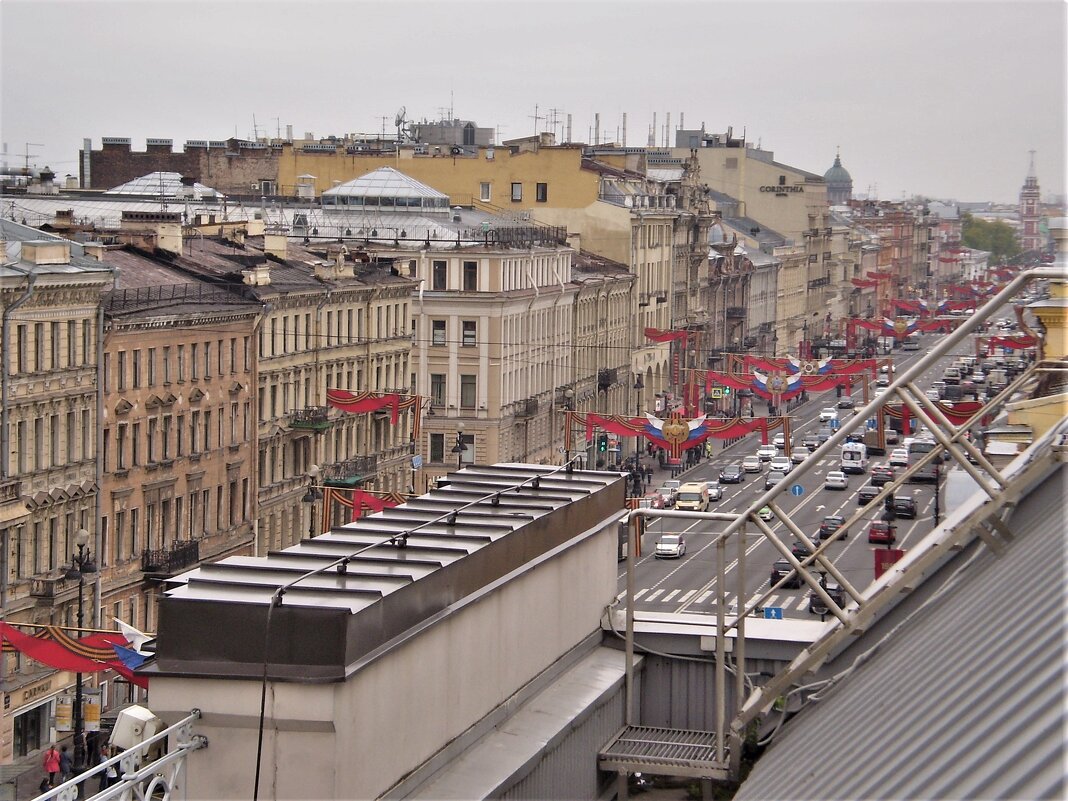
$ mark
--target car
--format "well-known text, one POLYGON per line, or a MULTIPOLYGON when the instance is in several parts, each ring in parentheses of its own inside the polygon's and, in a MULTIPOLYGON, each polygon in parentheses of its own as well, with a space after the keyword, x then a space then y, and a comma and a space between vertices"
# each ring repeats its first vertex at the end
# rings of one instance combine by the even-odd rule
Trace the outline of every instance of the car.
POLYGON ((897 517, 904 518, 915 519, 917 515, 917 505, 915 499, 911 496, 898 496, 893 499, 892 508, 897 517))
POLYGON ((833 433, 829 427, 823 427, 818 429, 816 436, 818 444, 821 445, 827 441, 831 437, 833 433))
POLYGON ((800 541, 794 541, 791 546, 791 554, 800 561, 803 561, 812 555, 813 551, 810 547, 800 541))
POLYGON ((806 448, 795 448, 790 455, 790 461, 794 464, 802 464, 811 452, 806 448))
POLYGON ((887 375, 879 375, 877 378, 875 383, 877 387, 884 388, 889 386, 890 381, 887 375))
POLYGON ((874 499, 882 490, 882 488, 869 483, 861 486, 857 495, 858 501, 858 505, 863 505, 868 503, 874 499))
POLYGON ((819 420, 821 423, 839 419, 838 418, 838 412, 836 408, 830 407, 822 408, 819 414, 819 420))
POLYGON ((844 490, 848 488, 848 478, 845 473, 839 470, 835 470, 827 472, 824 485, 825 489, 835 489, 844 490))
POLYGON ((900 441, 898 433, 892 429, 887 428, 885 432, 885 443, 891 445, 896 444, 900 441))
POLYGON ((661 509, 666 508, 666 498, 657 491, 646 496, 649 500, 649 506, 654 509, 661 509))
POLYGON ((760 458, 754 455, 744 457, 741 466, 744 472, 760 472, 762 468, 762 464, 760 458))
POLYGON ((740 483, 744 481, 744 475, 743 468, 737 464, 725 466, 721 471, 719 479, 721 483, 740 483))
POLYGON ((895 448, 892 451, 888 460, 890 466, 899 467, 906 467, 908 464, 908 451, 904 448, 895 448))
POLYGON ((770 470, 776 471, 780 471, 784 473, 789 473, 792 468, 792 462, 790 458, 786 456, 776 456, 770 461, 769 466, 770 470))
POLYGON ((676 491, 666 486, 662 486, 656 490, 656 494, 663 498, 663 508, 674 508, 676 497, 676 491))
POLYGON ((807 434, 802 437, 801 443, 803 447, 807 448, 809 452, 813 451, 821 444, 819 438, 814 434, 807 434))
POLYGON ((895 477, 895 471, 893 467, 889 465, 879 465, 872 468, 870 475, 871 484, 877 487, 880 487, 893 481, 895 477))
POLYGON ((707 486, 709 501, 717 501, 722 498, 723 490, 721 484, 717 481, 707 481, 707 486))
POLYGON ((785 449, 785 433, 779 433, 773 436, 772 444, 777 448, 780 449, 785 449))
POLYGON ((670 534, 663 534, 656 542, 654 558, 680 558, 686 553, 686 543, 683 535, 675 533, 670 534))
POLYGON ((938 391, 941 395, 942 390, 944 390, 946 383, 940 380, 936 380, 931 383, 931 389, 938 391))
MULTIPOLYGON (((834 582, 828 581, 823 588, 834 603, 840 608, 844 607, 846 602, 846 595, 844 590, 834 582)), ((829 611, 824 600, 817 593, 812 592, 809 596, 808 612, 812 614, 825 615, 829 611)))
POLYGON ((870 523, 868 534, 868 542, 875 544, 893 544, 896 539, 895 528, 891 523, 881 520, 877 520, 870 523))
POLYGON ((776 585, 781 579, 785 578, 781 586, 785 589, 799 589, 802 585, 800 576, 786 559, 774 561, 771 569, 769 583, 772 586, 776 585))
POLYGON ((758 447, 756 454, 761 461, 768 461, 775 457, 778 453, 778 449, 773 445, 762 445, 758 447))
POLYGON ((675 479, 667 479, 669 480, 664 480, 662 485, 671 489, 677 494, 683 482, 679 480, 675 479))
POLYGON ((764 521, 771 521, 773 518, 773 513, 769 506, 764 506, 757 513, 759 518, 764 521))
POLYGON ((925 396, 930 400, 935 401, 939 401, 941 398, 939 391, 935 389, 929 389, 925 391, 925 396))
POLYGON ((851 410, 855 408, 855 402, 853 398, 849 397, 843 397, 837 401, 836 407, 839 409, 846 409, 851 410))
POLYGON ((842 515, 830 515, 824 517, 820 525, 817 536, 818 541, 826 540, 837 534, 837 538, 846 539, 848 532, 844 527, 845 519, 842 515))
POLYGON ((765 477, 765 484, 764 486, 765 490, 769 490, 776 486, 781 481, 785 480, 786 475, 783 471, 770 470, 765 477))

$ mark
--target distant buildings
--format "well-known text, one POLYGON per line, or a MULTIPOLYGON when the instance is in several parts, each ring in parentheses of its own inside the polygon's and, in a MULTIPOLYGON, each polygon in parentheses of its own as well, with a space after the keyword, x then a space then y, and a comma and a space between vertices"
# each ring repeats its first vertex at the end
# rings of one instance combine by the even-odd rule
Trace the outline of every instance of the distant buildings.
POLYGON ((1019 195, 1019 232, 1021 249, 1025 252, 1044 249, 1047 237, 1040 232, 1041 213, 1040 204, 1040 191, 1034 165, 1034 151, 1031 151, 1031 159, 1027 176, 1019 195))

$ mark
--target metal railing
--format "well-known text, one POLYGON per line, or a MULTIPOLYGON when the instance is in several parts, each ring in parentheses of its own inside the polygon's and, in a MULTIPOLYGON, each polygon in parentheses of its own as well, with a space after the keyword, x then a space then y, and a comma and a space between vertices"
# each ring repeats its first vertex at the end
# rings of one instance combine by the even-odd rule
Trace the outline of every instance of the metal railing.
POLYGON ((142 572, 172 575, 199 562, 199 540, 180 540, 173 542, 169 548, 147 550, 142 553, 142 572))

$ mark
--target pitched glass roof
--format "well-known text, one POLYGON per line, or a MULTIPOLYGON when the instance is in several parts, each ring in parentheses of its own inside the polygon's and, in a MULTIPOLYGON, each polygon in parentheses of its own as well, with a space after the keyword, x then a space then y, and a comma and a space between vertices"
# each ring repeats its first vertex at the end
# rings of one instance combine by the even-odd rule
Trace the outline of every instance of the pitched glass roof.
MULTIPOLYGON (((322 193, 324 206, 331 204, 331 199, 349 198, 404 199, 403 203, 389 205, 433 207, 438 208, 448 208, 449 204, 448 196, 418 181, 391 167, 381 167, 356 179, 339 185, 322 193), (422 203, 410 203, 414 199, 418 199, 422 203)), ((337 205, 346 205, 343 201, 337 205)), ((379 202, 372 205, 384 205, 379 202)))
MULTIPOLYGON (((181 182, 182 176, 176 172, 163 172, 157 171, 131 180, 117 187, 108 190, 103 194, 110 194, 137 195, 159 197, 187 197, 182 193, 185 188, 181 182)), ((199 183, 192 183, 192 198, 197 200, 207 197, 223 197, 216 190, 199 183)))

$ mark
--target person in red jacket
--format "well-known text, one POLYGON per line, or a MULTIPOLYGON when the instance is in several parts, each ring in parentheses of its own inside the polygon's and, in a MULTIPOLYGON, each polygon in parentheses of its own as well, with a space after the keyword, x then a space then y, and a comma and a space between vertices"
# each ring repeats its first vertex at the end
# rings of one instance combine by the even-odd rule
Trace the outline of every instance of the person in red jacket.
POLYGON ((49 786, 54 788, 56 778, 60 770, 60 764, 61 760, 60 755, 54 744, 51 744, 44 754, 43 761, 43 769, 48 774, 49 786))

